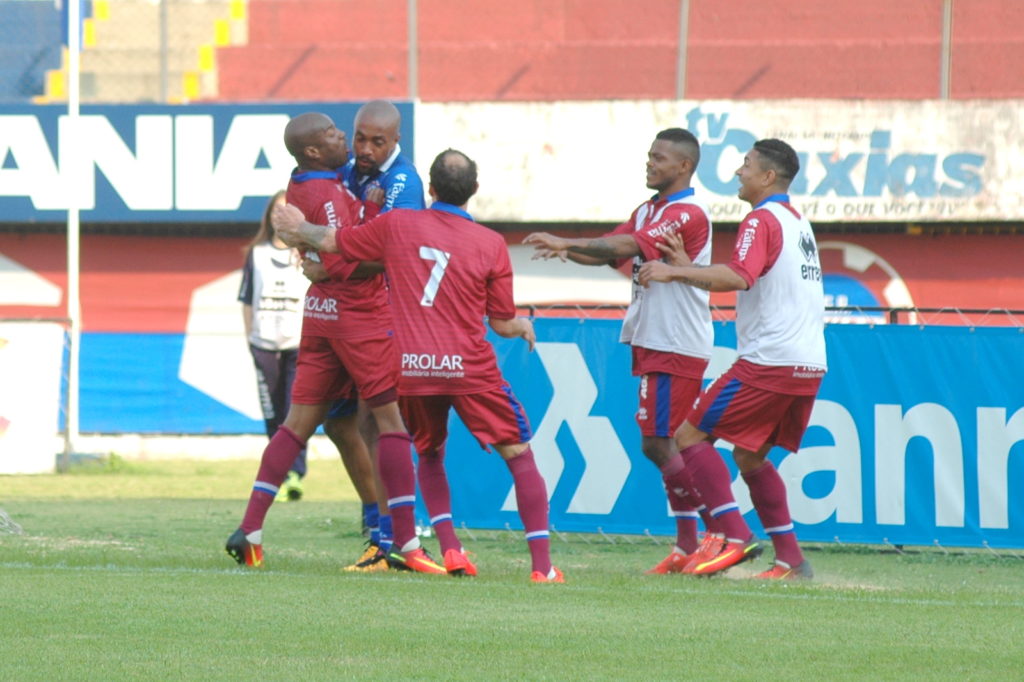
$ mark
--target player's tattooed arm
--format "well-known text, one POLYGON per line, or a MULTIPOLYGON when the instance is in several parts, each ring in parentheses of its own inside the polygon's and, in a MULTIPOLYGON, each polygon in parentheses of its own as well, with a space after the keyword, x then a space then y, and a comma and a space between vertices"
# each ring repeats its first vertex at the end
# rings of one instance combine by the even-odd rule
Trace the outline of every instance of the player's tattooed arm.
MULTIPOLYGON (((705 279, 695 276, 680 275, 676 279, 676 281, 705 290, 710 291, 713 289, 714 283, 709 279, 705 279)), ((705 269, 709 266, 692 265, 689 266, 690 270, 698 270, 705 269)))
POLYGON ((612 235, 608 237, 589 239, 585 238, 569 239, 542 232, 529 234, 524 240, 525 244, 534 245, 536 252, 534 258, 547 259, 557 257, 563 260, 567 258, 585 264, 604 264, 614 260, 636 256, 639 252, 639 248, 631 235, 612 235))
POLYGON ((277 233, 289 246, 300 248, 312 248, 324 252, 337 252, 338 248, 335 238, 336 229, 325 226, 311 224, 305 221, 304 216, 300 210, 290 204, 278 204, 272 209, 271 222, 277 233))
POLYGON ((648 261, 642 265, 638 275, 640 284, 646 287, 652 282, 679 282, 705 290, 717 292, 744 290, 748 288, 746 280, 728 266, 724 265, 696 266, 676 266, 658 261, 648 261))

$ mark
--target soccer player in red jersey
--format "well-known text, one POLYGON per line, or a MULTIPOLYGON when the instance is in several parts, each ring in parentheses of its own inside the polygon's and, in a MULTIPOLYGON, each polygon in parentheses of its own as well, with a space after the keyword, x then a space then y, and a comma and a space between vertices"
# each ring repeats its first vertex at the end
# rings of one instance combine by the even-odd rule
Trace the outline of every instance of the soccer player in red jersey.
POLYGON ((430 170, 431 209, 421 211, 396 209, 353 229, 337 229, 305 223, 297 210, 280 206, 273 219, 287 242, 311 244, 320 251, 339 251, 346 260, 382 262, 389 277, 401 363, 399 391, 404 415, 410 428, 422 466, 434 467, 435 475, 419 481, 431 518, 448 515, 448 523, 435 523, 447 570, 452 574, 475 575, 476 567, 468 560, 450 522, 450 499, 443 464, 448 412, 452 407, 483 446, 492 446, 503 457, 513 477, 517 502, 532 560, 532 582, 564 582, 563 575, 550 560, 547 492, 528 442, 532 435, 525 411, 502 376, 481 320, 486 316, 492 329, 505 338, 523 337, 532 348, 535 338, 531 322, 517 317, 512 295, 512 269, 506 244, 500 235, 475 223, 464 207, 477 188, 476 164, 459 151, 447 150, 435 159, 430 170))
MULTIPOLYGON (((304 318, 291 406, 285 420, 265 450, 242 525, 229 539, 226 549, 238 562, 252 565, 262 562, 262 528, 266 513, 292 461, 321 422, 333 401, 350 396, 352 383, 370 408, 381 433, 378 446, 379 467, 393 520, 397 550, 391 554, 407 568, 426 573, 446 573, 420 548, 414 522, 415 481, 408 436, 397 403, 397 354, 392 337, 387 295, 380 264, 344 261, 335 254, 321 254, 324 266, 331 278, 312 284, 306 294, 304 318)), ((313 220, 322 221, 341 231, 349 231, 362 217, 363 205, 343 186, 339 171, 348 156, 345 136, 326 115, 308 112, 292 119, 285 128, 285 144, 298 163, 289 183, 285 199, 313 220)))
POLYGON ((713 531, 714 523, 693 488, 689 476, 676 457, 672 437, 700 393, 703 377, 711 355, 713 342, 708 293, 679 283, 658 283, 645 289, 635 278, 643 262, 664 257, 656 246, 672 233, 680 237, 687 255, 697 264, 710 264, 711 242, 711 222, 709 208, 696 196, 690 182, 700 159, 699 142, 693 134, 679 127, 659 131, 648 152, 646 186, 658 192, 634 211, 629 220, 598 239, 568 239, 545 233, 531 233, 523 242, 536 246, 535 258, 561 258, 587 265, 619 265, 628 259, 633 259, 633 296, 624 320, 620 341, 632 345, 633 375, 641 377, 636 420, 642 434, 641 447, 645 456, 661 470, 672 514, 676 521, 676 543, 669 555, 647 572, 654 574, 681 573, 721 546, 721 536, 713 531), (697 513, 703 517, 708 531, 700 546, 697 541, 697 513))
POLYGON ((652 261, 640 268, 640 283, 679 281, 706 291, 737 291, 736 325, 738 360, 702 394, 701 398, 675 435, 679 453, 709 509, 727 533, 727 543, 719 555, 698 565, 692 573, 710 575, 758 555, 760 550, 731 493, 729 472, 711 442, 718 437, 734 445, 733 455, 763 526, 771 538, 776 554, 774 567, 756 576, 763 579, 812 578, 812 571, 797 542, 788 507, 785 484, 766 454, 776 445, 794 453, 800 446, 827 363, 823 329, 824 301, 820 262, 812 226, 791 204, 787 191, 799 168, 799 160, 791 146, 777 139, 757 141, 736 173, 740 180, 739 196, 754 208, 741 222, 731 263, 706 266, 694 265, 673 243, 658 247, 673 258, 673 265, 652 261))

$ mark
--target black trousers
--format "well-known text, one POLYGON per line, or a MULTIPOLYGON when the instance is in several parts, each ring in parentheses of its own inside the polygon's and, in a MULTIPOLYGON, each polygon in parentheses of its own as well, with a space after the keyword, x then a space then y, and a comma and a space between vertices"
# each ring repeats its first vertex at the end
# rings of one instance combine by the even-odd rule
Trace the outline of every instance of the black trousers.
MULTIPOLYGON (((257 377, 260 402, 268 438, 273 436, 285 419, 290 405, 291 390, 295 375, 298 350, 273 351, 260 349, 250 345, 250 350, 254 361, 257 377)), ((302 449, 290 468, 301 477, 305 476, 307 469, 306 450, 302 449)))

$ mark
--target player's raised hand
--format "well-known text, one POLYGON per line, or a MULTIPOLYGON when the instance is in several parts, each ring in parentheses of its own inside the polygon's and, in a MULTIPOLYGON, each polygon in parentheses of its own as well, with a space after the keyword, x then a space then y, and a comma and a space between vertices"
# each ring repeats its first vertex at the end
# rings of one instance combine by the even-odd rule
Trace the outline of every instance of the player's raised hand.
POLYGON ((271 223, 280 238, 288 245, 294 247, 303 247, 308 246, 299 234, 299 228, 304 221, 304 215, 299 209, 292 205, 284 203, 279 203, 274 206, 271 213, 271 223))
POLYGON ((538 247, 537 248, 531 258, 531 260, 540 260, 538 259, 548 260, 554 258, 558 258, 563 262, 567 262, 567 252, 563 250, 561 251, 555 251, 538 247))
POLYGON ((313 283, 320 282, 329 279, 329 275, 321 262, 310 258, 303 258, 301 265, 302 271, 304 276, 313 283))
POLYGON ((648 287, 651 282, 667 282, 672 281, 672 276, 674 269, 672 266, 660 261, 647 261, 641 267, 638 274, 638 280, 641 286, 648 287))
POLYGON ((528 344, 530 353, 534 350, 536 342, 536 333, 531 321, 527 318, 519 318, 523 328, 521 336, 528 344))
POLYGON ((677 233, 668 233, 663 236, 664 242, 660 241, 656 243, 657 248, 665 255, 665 262, 671 265, 680 267, 692 265, 692 261, 686 253, 683 240, 677 233))
POLYGON ((381 207, 385 202, 385 191, 380 185, 373 185, 365 192, 365 201, 374 203, 381 207))
POLYGON ((551 234, 544 232, 538 232, 529 234, 523 241, 524 244, 534 245, 535 251, 531 260, 543 259, 546 260, 557 257, 564 262, 567 258, 566 253, 568 246, 568 241, 551 234))

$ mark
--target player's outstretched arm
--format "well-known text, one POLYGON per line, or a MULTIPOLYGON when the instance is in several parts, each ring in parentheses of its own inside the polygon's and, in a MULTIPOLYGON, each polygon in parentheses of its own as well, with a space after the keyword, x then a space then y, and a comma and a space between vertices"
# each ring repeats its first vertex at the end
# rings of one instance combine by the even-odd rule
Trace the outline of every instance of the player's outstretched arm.
POLYGON ((584 265, 603 265, 616 260, 634 257, 640 253, 638 245, 631 235, 614 235, 592 239, 581 238, 573 239, 562 238, 545 232, 529 234, 522 243, 534 245, 536 252, 534 258, 551 258, 556 256, 563 260, 569 259, 584 265))
POLYGON ((659 261, 648 261, 641 266, 638 275, 639 283, 646 288, 652 282, 668 282, 677 281, 698 288, 715 292, 724 292, 748 289, 746 280, 729 267, 721 264, 708 266, 675 266, 659 261))
POLYGON ((325 226, 313 225, 305 221, 303 213, 294 206, 287 204, 276 204, 273 209, 271 215, 271 222, 278 235, 290 246, 298 248, 313 248, 322 252, 338 252, 335 236, 336 229, 325 226))
POLYGON ((528 343, 531 353, 535 347, 536 339, 536 335, 531 321, 527 318, 515 318, 507 320, 502 320, 489 318, 489 324, 494 331, 499 335, 505 338, 514 338, 519 337, 524 339, 528 343))

